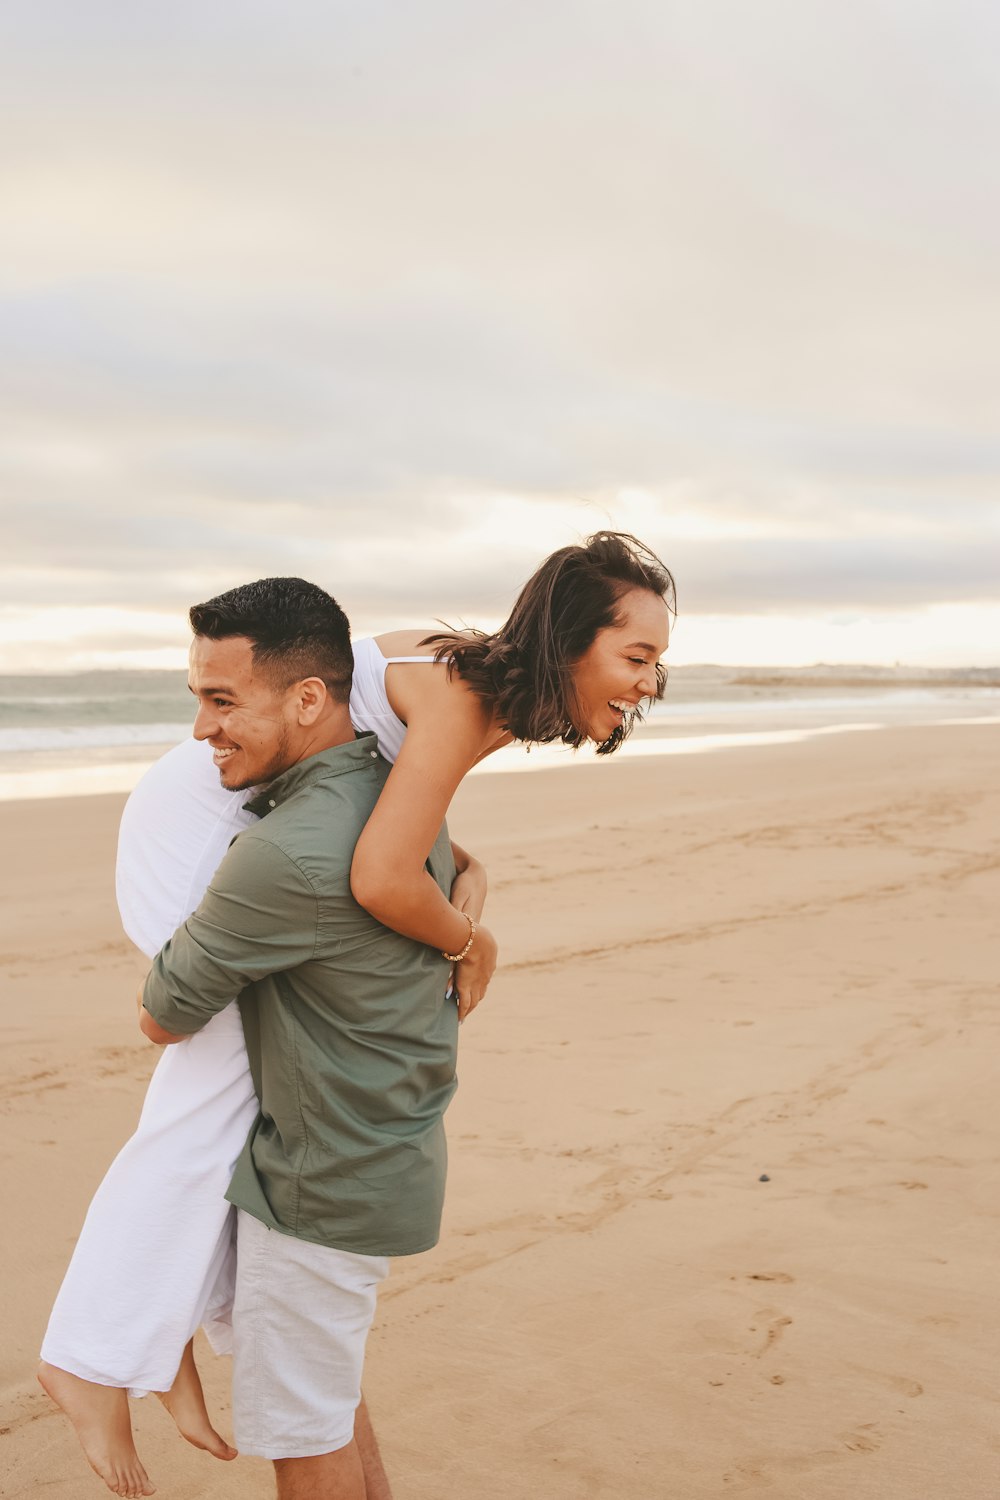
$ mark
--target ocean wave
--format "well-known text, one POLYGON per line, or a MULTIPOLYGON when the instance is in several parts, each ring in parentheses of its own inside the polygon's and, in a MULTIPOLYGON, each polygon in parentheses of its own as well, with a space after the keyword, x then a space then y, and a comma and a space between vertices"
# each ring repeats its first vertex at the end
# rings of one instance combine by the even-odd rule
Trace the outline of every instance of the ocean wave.
POLYGON ((49 726, 45 728, 13 728, 0 730, 0 753, 7 753, 115 748, 129 746, 174 744, 186 738, 192 732, 189 721, 142 724, 123 724, 76 726, 49 726))

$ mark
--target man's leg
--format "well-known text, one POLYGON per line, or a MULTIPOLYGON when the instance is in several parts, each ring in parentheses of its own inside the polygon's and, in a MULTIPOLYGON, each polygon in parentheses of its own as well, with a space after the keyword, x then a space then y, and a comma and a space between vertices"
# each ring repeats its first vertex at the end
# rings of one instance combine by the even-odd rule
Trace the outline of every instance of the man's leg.
POLYGON ((274 1460, 279 1496, 291 1500, 392 1500, 360 1389, 366 1339, 375 1308, 377 1287, 388 1271, 388 1260, 324 1247, 273 1231, 241 1210, 238 1216, 237 1280, 234 1313, 233 1414, 240 1451, 274 1460))
POLYGON ((364 1500, 392 1500, 391 1491, 365 1401, 363 1396, 355 1417, 355 1440, 361 1460, 365 1483, 364 1500))
POLYGON ((352 1440, 347 1446, 330 1453, 311 1457, 274 1460, 278 1500, 367 1500, 364 1472, 357 1443, 352 1440))
POLYGON ((356 1413, 354 1440, 346 1447, 329 1454, 309 1458, 276 1460, 275 1465, 278 1500, 393 1500, 366 1404, 363 1398, 356 1413))

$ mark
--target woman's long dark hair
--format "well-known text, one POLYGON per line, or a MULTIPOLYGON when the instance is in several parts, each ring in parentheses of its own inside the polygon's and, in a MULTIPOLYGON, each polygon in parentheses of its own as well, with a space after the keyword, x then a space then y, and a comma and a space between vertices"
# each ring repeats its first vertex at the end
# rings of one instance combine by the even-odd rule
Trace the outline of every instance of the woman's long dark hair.
MULTIPOLYGON (((601 530, 579 544, 562 547, 545 560, 522 589, 506 622, 495 633, 446 631, 429 636, 420 644, 435 646, 435 660, 444 660, 492 708, 517 741, 546 744, 558 740, 577 748, 588 738, 573 723, 572 667, 587 650, 601 630, 617 623, 619 599, 631 589, 645 589, 663 598, 672 614, 676 612, 676 590, 672 575, 655 553, 631 534, 601 530)), ((612 753, 624 741, 640 714, 637 710, 596 751, 600 754, 612 753)), ((666 670, 658 663, 656 698, 664 696, 666 670)))

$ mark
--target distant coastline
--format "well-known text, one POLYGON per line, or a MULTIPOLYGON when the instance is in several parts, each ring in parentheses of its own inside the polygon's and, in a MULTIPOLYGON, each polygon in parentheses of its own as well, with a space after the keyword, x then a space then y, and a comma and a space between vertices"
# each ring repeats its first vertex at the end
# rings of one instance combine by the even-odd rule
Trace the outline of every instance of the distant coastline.
MULTIPOLYGON (((976 668, 871 667, 831 666, 818 664, 810 667, 794 668, 748 668, 726 669, 737 672, 728 679, 734 686, 820 688, 888 688, 939 687, 955 684, 975 687, 1000 688, 1000 668, 976 668)), ((679 672, 717 670, 710 668, 679 668, 679 672)))

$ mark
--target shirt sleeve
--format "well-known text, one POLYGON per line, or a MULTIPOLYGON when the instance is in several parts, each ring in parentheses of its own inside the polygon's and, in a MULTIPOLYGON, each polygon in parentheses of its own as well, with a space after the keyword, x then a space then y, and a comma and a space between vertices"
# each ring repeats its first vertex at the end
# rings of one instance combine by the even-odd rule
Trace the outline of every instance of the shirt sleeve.
POLYGON ((143 1006, 159 1025, 178 1036, 197 1032, 252 982, 307 962, 316 952, 318 937, 318 901, 312 886, 295 861, 272 842, 247 831, 239 836, 226 854, 200 905, 156 956, 144 987, 143 1006))

